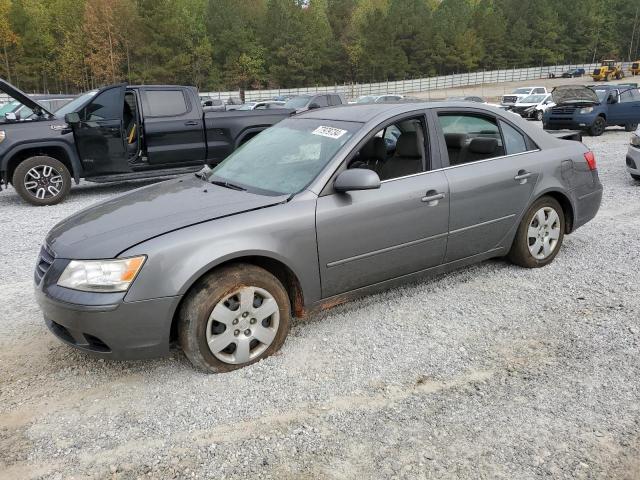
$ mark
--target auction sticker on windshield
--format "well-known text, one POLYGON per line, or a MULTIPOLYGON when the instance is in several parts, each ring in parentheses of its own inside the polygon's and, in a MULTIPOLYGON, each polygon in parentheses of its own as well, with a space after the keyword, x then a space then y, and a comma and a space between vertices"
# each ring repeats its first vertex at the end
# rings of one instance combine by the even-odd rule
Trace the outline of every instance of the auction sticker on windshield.
POLYGON ((332 127, 324 126, 318 126, 312 133, 312 134, 326 137, 330 138, 337 139, 344 135, 348 131, 346 130, 340 129, 332 127))

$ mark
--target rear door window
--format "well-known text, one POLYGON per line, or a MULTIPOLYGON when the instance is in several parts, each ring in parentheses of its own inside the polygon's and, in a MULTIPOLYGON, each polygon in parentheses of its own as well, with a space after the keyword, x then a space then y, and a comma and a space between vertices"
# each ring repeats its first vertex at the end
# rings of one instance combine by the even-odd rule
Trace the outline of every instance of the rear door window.
POLYGON ((315 98, 312 103, 316 104, 320 107, 327 107, 329 106, 328 97, 327 95, 322 95, 315 97, 315 98))
POLYGON ((340 98, 339 95, 333 94, 329 96, 330 104, 333 106, 337 105, 341 105, 342 103, 340 98))
POLYGON ((438 115, 441 128, 443 132, 449 159, 449 164, 453 166, 498 157, 504 155, 504 147, 497 121, 493 117, 470 114, 443 113, 438 115))
POLYGON ((179 89, 167 90, 154 90, 145 90, 148 115, 156 117, 167 116, 175 116, 182 115, 188 112, 188 105, 183 91, 179 89))

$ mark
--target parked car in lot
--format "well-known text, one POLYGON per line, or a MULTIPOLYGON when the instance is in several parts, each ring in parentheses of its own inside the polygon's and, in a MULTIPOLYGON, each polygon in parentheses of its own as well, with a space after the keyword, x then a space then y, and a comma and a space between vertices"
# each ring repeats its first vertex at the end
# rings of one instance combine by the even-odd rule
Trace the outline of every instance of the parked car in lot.
POLYGON ((247 110, 256 110, 279 109, 284 108, 285 102, 283 101, 279 101, 265 100, 267 101, 248 102, 236 108, 236 110, 244 111, 247 110))
POLYGON ((559 252, 564 236, 595 217, 603 194, 593 153, 579 142, 560 140, 514 115, 483 105, 440 102, 434 103, 367 104, 311 111, 283 120, 238 149, 214 168, 139 189, 84 210, 57 224, 46 237, 35 270, 36 295, 49 329, 61 340, 84 351, 113 359, 140 358, 167 354, 171 340, 177 340, 192 364, 207 371, 222 372, 248 365, 276 352, 286 339, 292 315, 300 317, 362 294, 504 255, 518 265, 529 268, 547 266, 559 252), (386 148, 383 139, 390 129, 399 134, 393 151, 386 148))
MULTIPOLYGON (((13 99, 0 108, 0 123, 16 122, 18 121, 31 120, 38 115, 28 106, 23 104, 20 100, 13 99)), ((54 112, 74 99, 75 95, 35 95, 30 97, 37 102, 50 112, 54 112)))
POLYGON ((299 113, 318 108, 347 104, 342 94, 338 93, 329 93, 327 94, 303 94, 294 96, 285 102, 284 108, 292 109, 299 113))
POLYGON ((631 176, 635 180, 640 181, 640 127, 631 135, 630 144, 628 150, 626 158, 626 163, 627 169, 631 176))
POLYGON ((406 98, 402 95, 394 94, 386 94, 384 95, 366 95, 358 97, 354 103, 358 104, 379 103, 392 103, 400 101, 406 98))
POLYGON ((603 134, 607 126, 622 126, 627 131, 634 131, 640 122, 640 92, 636 86, 624 84, 609 84, 588 86, 568 85, 556 87, 552 92, 552 100, 556 105, 545 112, 543 116, 543 127, 548 130, 569 129, 579 129, 585 131, 594 136, 598 136, 603 134))
POLYGON ((564 78, 578 78, 583 76, 586 74, 585 69, 581 68, 575 68, 569 70, 562 73, 561 77, 564 78))
POLYGON ((514 105, 510 109, 524 118, 542 121, 544 112, 555 104, 554 104, 550 94, 534 94, 520 100, 514 105))
POLYGON ((512 93, 502 96, 501 103, 502 106, 511 106, 516 104, 520 100, 524 98, 533 94, 548 94, 546 87, 522 87, 514 90, 512 93))
POLYGON ((448 96, 447 101, 463 101, 479 103, 487 103, 485 99, 479 96, 452 96, 454 97, 449 97, 448 96))
POLYGON ((72 178, 77 182, 82 178, 95 182, 103 182, 164 176, 196 171, 204 164, 216 164, 239 146, 266 128, 291 115, 294 111, 285 109, 250 112, 203 112, 197 91, 194 87, 178 86, 138 86, 114 85, 88 92, 53 113, 8 83, 0 80, 1 89, 39 114, 33 122, 11 123, 0 126, 0 178, 5 185, 11 183, 22 198, 33 205, 51 205, 62 201, 69 193, 72 178))

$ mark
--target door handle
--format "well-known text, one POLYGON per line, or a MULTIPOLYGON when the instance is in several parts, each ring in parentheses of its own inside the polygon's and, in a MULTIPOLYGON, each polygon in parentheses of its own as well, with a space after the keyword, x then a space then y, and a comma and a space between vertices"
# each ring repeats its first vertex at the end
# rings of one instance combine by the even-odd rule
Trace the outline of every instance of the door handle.
POLYGON ((526 183, 528 178, 532 175, 532 173, 524 170, 520 170, 516 176, 515 175, 514 180, 519 182, 522 184, 526 183))
POLYGON ((185 126, 196 126, 200 123, 197 121, 187 121, 186 123, 185 121, 185 126))
POLYGON ((445 194, 443 193, 438 193, 434 190, 432 190, 427 192, 426 196, 422 197, 421 201, 428 204, 428 206, 435 206, 438 204, 439 200, 441 200, 445 198, 445 194))

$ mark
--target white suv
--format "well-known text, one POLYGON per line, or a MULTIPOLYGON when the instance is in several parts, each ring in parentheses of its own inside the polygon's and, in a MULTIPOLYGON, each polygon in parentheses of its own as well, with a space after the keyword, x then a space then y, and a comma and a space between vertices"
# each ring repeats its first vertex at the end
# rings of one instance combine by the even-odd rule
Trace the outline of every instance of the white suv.
POLYGON ((530 95, 537 94, 547 94, 549 93, 545 87, 537 87, 521 87, 514 90, 511 94, 502 95, 501 106, 512 106, 520 100, 530 95))

